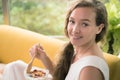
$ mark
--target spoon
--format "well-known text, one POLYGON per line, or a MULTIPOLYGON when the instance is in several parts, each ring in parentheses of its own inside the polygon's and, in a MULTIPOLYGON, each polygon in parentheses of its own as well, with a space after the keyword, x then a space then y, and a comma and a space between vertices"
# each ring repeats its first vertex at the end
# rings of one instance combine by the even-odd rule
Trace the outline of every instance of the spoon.
POLYGON ((35 58, 35 56, 33 56, 29 63, 27 67, 27 73, 30 73, 31 67, 32 69, 32 64, 35 58))

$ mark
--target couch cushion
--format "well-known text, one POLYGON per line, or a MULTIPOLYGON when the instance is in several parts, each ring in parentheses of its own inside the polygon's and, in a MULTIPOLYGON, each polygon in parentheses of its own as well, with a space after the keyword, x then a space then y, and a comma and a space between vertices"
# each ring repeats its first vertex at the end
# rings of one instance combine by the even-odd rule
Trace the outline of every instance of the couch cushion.
POLYGON ((117 56, 106 53, 104 53, 105 58, 109 66, 110 70, 110 80, 120 80, 120 58, 117 57, 117 56))

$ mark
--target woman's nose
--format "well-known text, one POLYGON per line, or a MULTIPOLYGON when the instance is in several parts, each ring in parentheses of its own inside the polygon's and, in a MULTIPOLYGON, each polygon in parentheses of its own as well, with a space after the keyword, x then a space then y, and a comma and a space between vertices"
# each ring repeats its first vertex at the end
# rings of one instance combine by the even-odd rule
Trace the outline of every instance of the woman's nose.
POLYGON ((75 34, 79 34, 80 33, 80 29, 77 25, 73 27, 73 33, 75 34))

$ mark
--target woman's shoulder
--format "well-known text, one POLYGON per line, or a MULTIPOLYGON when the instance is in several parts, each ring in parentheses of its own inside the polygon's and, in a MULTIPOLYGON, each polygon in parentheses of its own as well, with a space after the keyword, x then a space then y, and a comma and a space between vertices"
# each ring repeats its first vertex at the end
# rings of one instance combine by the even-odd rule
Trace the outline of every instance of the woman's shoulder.
POLYGON ((104 62, 105 61, 104 57, 99 56, 95 55, 87 55, 82 57, 76 62, 87 61, 95 61, 93 60, 98 61, 99 61, 99 60, 104 62))
POLYGON ((86 65, 97 65, 95 66, 99 65, 97 66, 102 65, 107 65, 107 63, 104 58, 98 56, 92 55, 88 55, 90 56, 86 56, 82 58, 77 62, 80 63, 78 62, 82 63, 86 63, 86 65))
MULTIPOLYGON (((76 75, 78 79, 79 75, 79 73, 86 67, 92 66, 90 67, 96 68, 100 71, 101 71, 104 76, 105 80, 110 80, 108 79, 109 77, 109 69, 107 64, 105 60, 102 58, 98 56, 92 55, 88 55, 90 56, 85 56, 80 59, 71 65, 69 72, 71 74, 72 72, 73 76, 76 75)), ((71 76, 71 75, 70 74, 70 76, 71 76)))
POLYGON ((89 66, 94 67, 100 70, 103 74, 106 79, 104 80, 109 80, 107 79, 109 75, 109 68, 107 63, 103 58, 98 56, 92 56, 94 55, 90 56, 86 56, 81 59, 78 63, 78 65, 82 65, 81 68, 81 70, 86 67, 89 66), (79 64, 79 62, 80 62, 80 63, 79 64))

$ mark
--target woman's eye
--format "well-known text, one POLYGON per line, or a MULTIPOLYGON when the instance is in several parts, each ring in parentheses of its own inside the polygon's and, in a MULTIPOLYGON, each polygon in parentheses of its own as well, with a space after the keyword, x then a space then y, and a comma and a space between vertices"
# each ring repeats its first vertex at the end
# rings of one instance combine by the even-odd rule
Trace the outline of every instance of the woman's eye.
POLYGON ((74 24, 75 22, 73 20, 69 20, 69 23, 74 24))
POLYGON ((87 27, 89 25, 87 23, 83 23, 82 25, 83 27, 87 27))

